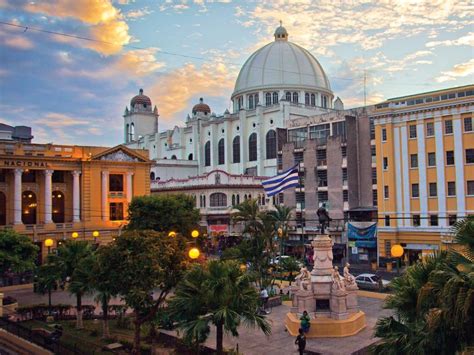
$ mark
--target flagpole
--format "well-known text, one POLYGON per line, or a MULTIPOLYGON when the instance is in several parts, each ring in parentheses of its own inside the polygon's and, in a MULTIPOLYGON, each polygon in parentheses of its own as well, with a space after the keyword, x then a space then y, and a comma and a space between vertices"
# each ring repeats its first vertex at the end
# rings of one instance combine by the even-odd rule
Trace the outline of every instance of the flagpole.
MULTIPOLYGON (((305 246, 304 239, 305 233, 304 235, 303 216, 303 209, 301 209, 300 216, 300 222, 302 234, 301 233, 302 245, 303 252, 302 255, 302 260, 304 264, 305 256, 305 246)), ((298 186, 300 191, 299 191, 301 194, 302 183, 301 185, 300 170, 301 166, 300 165, 301 162, 298 162, 298 186)))

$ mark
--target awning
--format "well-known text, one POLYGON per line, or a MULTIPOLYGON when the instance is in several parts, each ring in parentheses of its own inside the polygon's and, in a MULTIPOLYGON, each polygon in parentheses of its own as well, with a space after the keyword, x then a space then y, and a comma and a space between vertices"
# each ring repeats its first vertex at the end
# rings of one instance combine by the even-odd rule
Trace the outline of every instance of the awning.
POLYGON ((360 241, 355 241, 355 246, 359 248, 376 248, 376 241, 374 240, 358 240, 360 241))

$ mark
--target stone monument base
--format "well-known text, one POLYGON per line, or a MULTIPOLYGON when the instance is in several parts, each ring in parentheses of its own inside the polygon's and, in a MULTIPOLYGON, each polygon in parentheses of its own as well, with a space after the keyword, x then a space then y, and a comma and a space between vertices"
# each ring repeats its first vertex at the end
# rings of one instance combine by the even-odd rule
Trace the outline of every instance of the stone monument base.
MULTIPOLYGON (((346 319, 338 320, 327 317, 319 317, 316 319, 311 319, 311 325, 309 331, 306 335, 307 338, 339 337, 344 337, 351 336, 356 334, 366 327, 366 320, 365 313, 359 310, 358 312, 349 314, 346 319)), ((300 321, 298 315, 295 313, 287 313, 285 321, 285 325, 290 335, 297 336, 300 325, 300 321)))

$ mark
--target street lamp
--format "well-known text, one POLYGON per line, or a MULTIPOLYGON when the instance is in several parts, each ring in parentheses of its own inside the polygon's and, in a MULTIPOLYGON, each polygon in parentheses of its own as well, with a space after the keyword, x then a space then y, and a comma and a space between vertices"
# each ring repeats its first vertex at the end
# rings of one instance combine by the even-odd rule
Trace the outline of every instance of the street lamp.
POLYGON ((44 245, 48 248, 48 254, 50 254, 51 247, 52 247, 54 243, 53 239, 49 238, 44 241, 44 245))
POLYGON ((401 245, 397 244, 391 247, 391 256, 397 258, 397 274, 398 276, 400 272, 399 267, 400 269, 400 257, 403 255, 404 251, 403 247, 401 245))
POLYGON ((71 236, 72 236, 73 239, 75 239, 79 237, 79 236, 78 232, 73 232, 71 236))
POLYGON ((172 231, 171 230, 168 234, 169 237, 176 237, 176 232, 172 231))
POLYGON ((192 238, 196 238, 199 237, 199 231, 197 230, 193 230, 191 233, 192 238))
POLYGON ((188 254, 191 259, 193 259, 193 260, 198 258, 200 254, 200 252, 197 248, 193 248, 189 250, 188 254))
POLYGON ((277 230, 278 235, 280 239, 280 258, 282 254, 283 256, 283 230, 280 226, 277 230))
POLYGON ((99 231, 93 231, 92 235, 94 238, 94 243, 97 243, 97 239, 100 235, 99 231))

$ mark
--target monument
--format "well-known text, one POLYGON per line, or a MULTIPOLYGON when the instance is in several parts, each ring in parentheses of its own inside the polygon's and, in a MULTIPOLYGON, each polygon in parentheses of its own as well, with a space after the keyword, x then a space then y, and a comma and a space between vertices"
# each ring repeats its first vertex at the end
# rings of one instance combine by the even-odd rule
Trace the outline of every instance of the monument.
POLYGON ((306 337, 341 337, 354 335, 366 326, 365 315, 359 308, 357 297, 357 286, 354 276, 350 274, 349 263, 345 265, 342 277, 337 266, 333 267, 333 254, 332 250, 333 242, 328 234, 319 234, 312 243, 314 258, 314 268, 310 273, 306 268, 302 268, 296 279, 296 285, 291 287, 292 301, 292 306, 286 318, 285 323, 290 334, 296 336, 300 325, 300 315, 306 310, 311 316, 311 325, 306 337))

